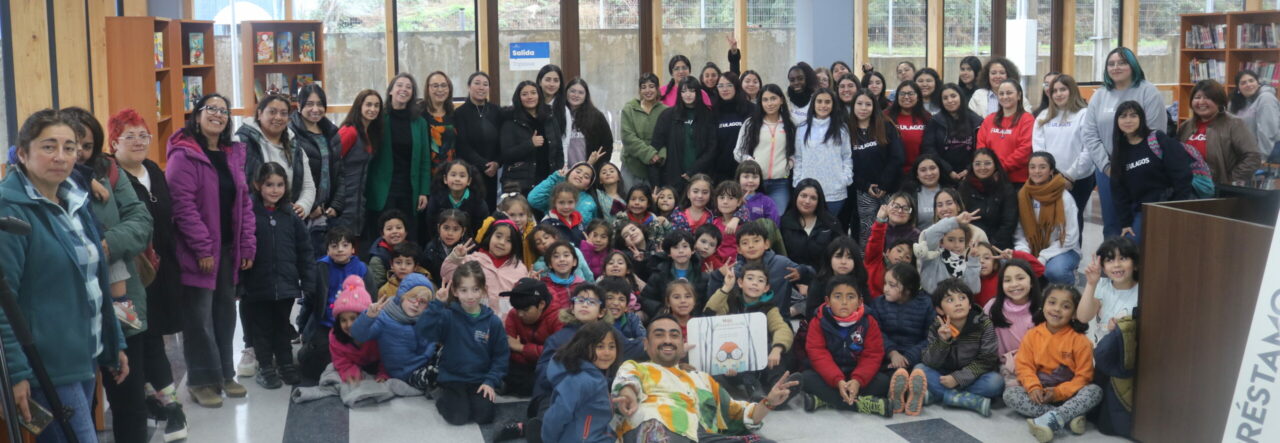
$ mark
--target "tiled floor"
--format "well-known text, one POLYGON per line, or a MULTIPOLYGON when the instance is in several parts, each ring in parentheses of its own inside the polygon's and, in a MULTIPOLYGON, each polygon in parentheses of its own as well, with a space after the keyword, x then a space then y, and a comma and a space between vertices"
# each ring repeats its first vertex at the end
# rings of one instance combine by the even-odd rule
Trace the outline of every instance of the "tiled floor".
MULTIPOLYGON (((220 442, 252 443, 269 442, 345 443, 433 441, 448 442, 487 442, 494 426, 450 426, 440 418, 433 401, 421 397, 398 399, 371 407, 348 409, 334 398, 302 404, 290 404, 288 389, 267 391, 248 379, 242 381, 250 392, 246 399, 227 399, 221 409, 202 409, 190 401, 184 385, 179 388, 187 413, 191 443, 220 442)), ((884 442, 1032 442, 1024 419, 1006 407, 993 410, 993 416, 987 419, 970 412, 930 406, 918 417, 898 416, 891 419, 827 410, 810 413, 802 412, 798 398, 791 409, 771 413, 759 434, 771 439, 788 442, 824 442, 853 440, 884 442)), ((1083 269, 1101 240, 1101 228, 1096 219, 1096 205, 1092 205, 1086 221, 1083 269)), ((1091 425, 1082 436, 1061 434, 1058 441, 1079 442, 1125 441, 1102 435, 1091 425)), ((498 418, 521 416, 525 404, 519 399, 502 398, 498 418)), ((171 357, 181 358, 179 343, 175 341, 169 345, 171 357)), ((161 435, 154 435, 152 442, 162 442, 161 435)), ((103 434, 103 441, 111 441, 109 433, 103 434)), ((237 358, 240 340, 237 330, 237 358)))

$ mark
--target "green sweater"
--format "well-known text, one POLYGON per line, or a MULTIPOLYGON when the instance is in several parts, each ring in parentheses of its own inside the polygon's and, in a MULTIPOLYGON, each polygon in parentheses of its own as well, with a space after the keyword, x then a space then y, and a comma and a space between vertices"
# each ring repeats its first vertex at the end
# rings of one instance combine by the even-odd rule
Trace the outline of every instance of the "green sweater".
MULTIPOLYGON (((47 203, 31 199, 25 189, 26 177, 13 167, 0 184, 0 217, 10 216, 27 221, 32 225, 32 232, 25 237, 0 232, 0 267, 31 329, 36 347, 40 352, 54 386, 93 380, 99 366, 114 368, 119 366, 118 355, 125 346, 119 323, 115 317, 109 294, 107 260, 99 260, 98 279, 103 295, 100 306, 91 306, 85 283, 87 279, 74 255, 76 241, 55 215, 56 208, 47 203), (101 316, 101 330, 98 343, 90 339, 92 332, 89 320, 94 314, 95 309, 101 316), (94 352, 100 342, 103 348, 94 362, 94 352)), ((3 343, 12 382, 29 381, 35 386, 34 374, 12 331, 8 317, 0 311, 0 339, 3 343)), ((102 243, 97 229, 92 229, 93 218, 87 203, 73 213, 86 225, 85 234, 94 246, 102 243)))
MULTIPOLYGON (((110 198, 104 202, 92 197, 92 209, 97 220, 105 229, 103 236, 108 246, 110 255, 106 260, 108 264, 117 259, 124 260, 130 276, 126 283, 127 288, 126 297, 133 302, 138 318, 143 322, 143 329, 123 328, 127 338, 147 330, 146 290, 136 269, 135 258, 145 250, 151 239, 153 228, 153 219, 144 203, 139 200, 127 174, 113 163, 111 167, 117 168, 118 178, 114 187, 106 178, 97 181, 112 191, 110 198)), ((107 292, 103 295, 109 298, 111 293, 107 292)))
POLYGON ((651 140, 658 118, 667 107, 659 101, 653 107, 648 114, 644 112, 640 99, 636 98, 627 103, 623 108, 621 126, 624 146, 623 165, 628 172, 637 177, 647 178, 649 161, 658 152, 651 144, 651 140))
MULTIPOLYGON (((379 212, 386 208, 394 166, 391 139, 391 125, 384 122, 381 140, 369 164, 365 189, 366 197, 366 208, 372 211, 379 212)), ((410 174, 414 197, 429 196, 431 176, 431 139, 427 122, 419 116, 411 124, 411 129, 413 142, 412 162, 410 174)))

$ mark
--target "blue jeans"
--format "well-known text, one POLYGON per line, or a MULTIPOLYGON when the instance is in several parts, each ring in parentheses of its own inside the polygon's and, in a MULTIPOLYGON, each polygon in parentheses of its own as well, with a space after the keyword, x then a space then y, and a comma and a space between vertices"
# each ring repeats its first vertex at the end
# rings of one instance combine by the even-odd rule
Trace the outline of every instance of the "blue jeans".
POLYGON ((915 369, 921 369, 926 375, 928 389, 931 401, 941 401, 945 393, 950 392, 956 393, 966 392, 992 399, 999 398, 1004 390, 1005 383, 998 370, 994 370, 983 374, 970 385, 959 390, 947 388, 940 383, 941 374, 936 370, 924 364, 918 364, 915 369))
POLYGON ((1051 258, 1044 264, 1045 268, 1044 277, 1052 283, 1060 283, 1074 285, 1075 281, 1075 273, 1081 260, 1080 254, 1077 251, 1071 250, 1055 256, 1051 258))
POLYGON ((789 179, 769 179, 763 181, 761 187, 763 193, 773 200, 777 209, 780 214, 786 211, 790 196, 791 184, 789 179))
MULTIPOLYGON (((56 393, 63 406, 72 412, 70 419, 70 426, 78 441, 82 443, 93 443, 98 441, 97 434, 93 421, 92 401, 94 396, 95 380, 91 379, 83 382, 76 382, 55 386, 56 393)), ((37 442, 45 443, 62 442, 68 441, 61 427, 55 418, 37 438, 37 442)), ((51 411, 52 409, 42 389, 32 386, 31 390, 32 398, 42 406, 51 411)))
POLYGON ((827 204, 829 212, 833 214, 838 214, 847 201, 847 200, 832 201, 828 201, 827 204))
MULTIPOLYGON (((1110 178, 1105 174, 1098 170, 1095 174, 1102 212, 1103 224, 1103 235, 1104 239, 1120 235, 1122 227, 1117 219, 1112 199, 1110 178)), ((1082 208, 1077 208, 1082 211, 1082 208)))

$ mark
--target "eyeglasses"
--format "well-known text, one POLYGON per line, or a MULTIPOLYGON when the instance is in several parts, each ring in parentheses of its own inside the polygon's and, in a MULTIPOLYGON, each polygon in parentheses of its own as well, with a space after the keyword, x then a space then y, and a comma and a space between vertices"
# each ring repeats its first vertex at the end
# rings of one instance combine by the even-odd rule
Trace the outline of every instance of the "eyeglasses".
POLYGON ((131 134, 121 137, 120 140, 130 143, 138 142, 149 143, 152 138, 151 134, 144 134, 138 135, 131 134))
POLYGON ((1128 63, 1125 61, 1109 61, 1106 63, 1106 67, 1110 68, 1117 67, 1121 67, 1128 66, 1128 63))
POLYGON ((449 85, 448 83, 431 83, 427 86, 431 89, 446 89, 450 86, 449 85))
POLYGON ((673 72, 677 71, 681 71, 686 72, 690 71, 690 68, 686 66, 680 65, 678 65, 673 68, 672 69, 673 72))
POLYGON ((601 305, 601 301, 595 298, 578 296, 580 297, 573 297, 571 301, 575 304, 584 304, 590 306, 597 306, 601 305))
POLYGON ((906 206, 894 203, 890 205, 890 211, 896 211, 906 213, 911 213, 914 209, 910 206, 906 206))
POLYGON ((902 91, 897 94, 898 96, 907 97, 913 97, 917 96, 917 93, 913 91, 909 91, 903 90, 905 91, 902 91))
POLYGON ((211 112, 212 113, 221 115, 226 116, 230 114, 230 110, 226 108, 221 107, 209 106, 205 106, 200 108, 201 111, 211 112))

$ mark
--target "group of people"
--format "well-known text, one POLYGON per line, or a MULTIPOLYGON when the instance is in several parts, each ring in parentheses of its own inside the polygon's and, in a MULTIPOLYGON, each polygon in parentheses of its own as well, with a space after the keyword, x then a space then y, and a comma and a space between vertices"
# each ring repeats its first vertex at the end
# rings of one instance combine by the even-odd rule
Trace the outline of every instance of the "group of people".
MULTIPOLYGON (((166 421, 166 442, 186 437, 186 424, 164 351, 164 335, 182 332, 190 401, 207 408, 248 393, 236 376, 251 377, 266 390, 295 385, 295 402, 335 394, 354 407, 363 399, 426 394, 449 424, 491 423, 498 394, 531 398, 527 420, 504 424, 501 436, 553 441, 739 440, 760 428, 766 415, 799 395, 805 411, 834 408, 890 417, 939 403, 989 416, 995 399, 1027 417, 1029 431, 1042 442, 1064 429, 1082 433, 1087 413, 1105 433, 1129 434, 1142 204, 1212 195, 1213 187, 1247 181, 1280 139, 1280 102, 1255 73, 1242 70, 1231 95, 1215 80, 1199 81, 1192 93, 1192 118, 1175 127, 1131 50, 1121 47, 1107 57, 1103 86, 1087 101, 1070 75, 1046 74, 1039 109, 1030 109, 1016 65, 1004 58, 962 60, 958 82, 945 84, 936 70, 900 63, 892 90, 884 75, 864 64, 860 78, 843 61, 816 70, 803 61, 788 69, 785 88, 737 67, 738 52, 731 48, 727 72, 709 61, 695 77, 688 57, 672 56, 665 85, 651 72, 638 77, 638 95, 621 110, 621 152, 584 79, 567 79, 555 64, 517 85, 507 108, 491 101, 486 73, 471 74, 464 103, 455 104, 452 82, 443 71, 427 74, 422 98, 414 75, 398 74, 384 92, 360 90, 341 124, 326 119, 327 95, 318 85, 303 86, 294 96, 268 95, 233 132, 229 100, 215 92, 201 97, 184 125, 165 141, 165 168, 147 159, 153 130, 133 109, 119 110, 104 129, 89 112, 74 108, 36 112, 23 123, 0 189, 0 213, 30 222, 30 236, 0 233, 0 257, 57 391, 80 441, 96 441, 89 409, 95 375, 102 371, 117 441, 143 441, 148 417, 166 421), (688 366, 685 338, 691 317, 757 312, 769 319, 766 369, 712 376, 688 366), (1106 236, 1077 286, 1084 210, 1096 184, 1106 236), (246 351, 237 365, 232 349, 237 320, 243 328, 246 351)), ((20 415, 29 419, 28 397, 48 407, 6 316, 0 326, 20 415)), ((40 441, 60 441, 62 430, 52 425, 40 441)))

